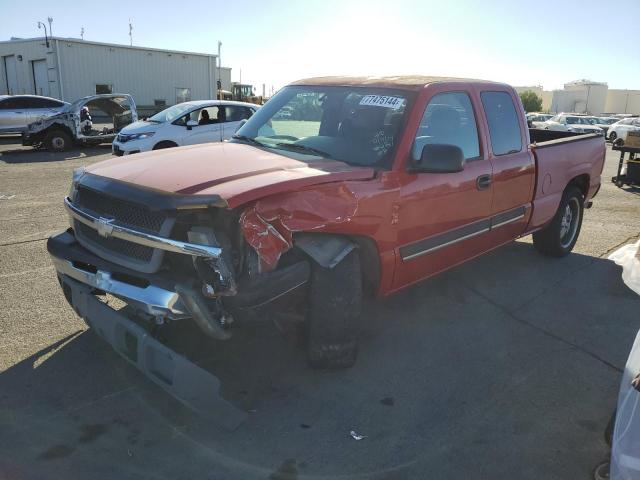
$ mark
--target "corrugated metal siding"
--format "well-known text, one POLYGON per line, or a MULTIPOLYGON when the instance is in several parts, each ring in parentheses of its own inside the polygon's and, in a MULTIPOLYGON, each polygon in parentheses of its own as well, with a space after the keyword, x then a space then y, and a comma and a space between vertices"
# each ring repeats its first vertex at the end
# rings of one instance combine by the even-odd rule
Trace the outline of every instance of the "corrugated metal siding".
POLYGON ((214 71, 215 57, 131 49, 59 40, 60 58, 65 98, 77 98, 95 93, 96 84, 112 84, 114 93, 131 93, 138 105, 153 105, 155 99, 165 100, 168 105, 174 104, 176 100, 176 88, 191 88, 191 99, 208 99, 215 94, 214 71), (210 91, 210 81, 214 87, 210 91))
MULTIPOLYGON (((16 65, 18 85, 18 91, 12 94, 36 94, 35 90, 32 66, 32 61, 37 60, 46 60, 48 73, 50 96, 60 98, 57 80, 56 58, 53 41, 49 50, 47 50, 44 40, 33 40, 31 41, 20 41, 0 43, 0 57, 15 55, 15 56, 22 55, 22 60, 17 60, 16 65)), ((0 58, 0 94, 8 94, 5 69, 3 60, 0 58)))
MULTIPOLYGON (((22 55, 24 60, 16 62, 18 75, 18 93, 35 94, 31 61, 46 59, 51 97, 62 98, 58 84, 57 56, 55 50, 57 44, 60 50, 59 56, 64 100, 71 102, 81 97, 94 94, 96 84, 111 84, 115 93, 131 93, 137 104, 143 106, 153 105, 155 100, 165 100, 168 106, 176 102, 176 88, 190 88, 192 100, 215 98, 217 77, 216 56, 186 53, 95 44, 88 42, 53 38, 50 43, 50 49, 46 49, 43 39, 5 42, 0 42, 0 57, 9 55, 22 55)), ((3 61, 0 59, 0 94, 8 93, 3 61)), ((230 89, 231 68, 222 68, 222 88, 230 89)))

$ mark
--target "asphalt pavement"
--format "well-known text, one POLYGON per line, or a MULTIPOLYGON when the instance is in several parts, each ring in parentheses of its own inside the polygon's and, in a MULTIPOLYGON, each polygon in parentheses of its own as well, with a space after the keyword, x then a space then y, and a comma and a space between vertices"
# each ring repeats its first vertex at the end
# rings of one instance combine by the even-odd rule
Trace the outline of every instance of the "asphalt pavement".
POLYGON ((605 258, 611 251, 640 237, 640 190, 616 188, 611 182, 619 155, 608 148, 602 189, 586 214, 575 252, 561 260, 537 255, 528 237, 384 300, 366 306, 366 328, 356 367, 342 372, 317 372, 306 366, 301 345, 266 322, 240 328, 234 339, 224 345, 185 333, 197 361, 221 379, 223 396, 248 413, 248 420, 233 432, 195 416, 140 375, 88 329, 65 302, 45 249, 46 237, 68 226, 62 205, 74 168, 111 157, 108 146, 53 154, 18 145, 17 139, 1 138, 0 143, 0 479, 79 478, 108 479, 264 479, 342 478, 589 479, 594 466, 608 455, 602 434, 616 401, 621 371, 640 323, 640 298, 622 284, 620 268, 605 258), (351 430, 365 437, 356 441, 350 434, 351 430))

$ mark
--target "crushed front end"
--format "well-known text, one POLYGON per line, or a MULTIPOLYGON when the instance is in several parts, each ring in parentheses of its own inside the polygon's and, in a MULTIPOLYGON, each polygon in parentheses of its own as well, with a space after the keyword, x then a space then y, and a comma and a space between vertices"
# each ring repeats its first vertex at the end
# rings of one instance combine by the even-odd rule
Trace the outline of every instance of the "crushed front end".
POLYGON ((266 271, 255 251, 245 240, 240 224, 241 213, 227 208, 225 202, 217 196, 180 195, 161 192, 78 171, 74 176, 71 192, 65 203, 72 228, 49 239, 47 246, 66 298, 77 313, 122 356, 183 403, 202 414, 216 412, 215 418, 232 428, 241 422, 244 414, 218 396, 219 381, 211 374, 170 349, 156 338, 153 332, 167 322, 193 322, 208 336, 217 340, 228 340, 232 335, 234 319, 243 319, 243 314, 263 312, 276 302, 293 301, 302 294, 309 275, 308 261, 288 255, 276 270, 266 271), (116 310, 103 300, 111 295, 126 306, 116 310))

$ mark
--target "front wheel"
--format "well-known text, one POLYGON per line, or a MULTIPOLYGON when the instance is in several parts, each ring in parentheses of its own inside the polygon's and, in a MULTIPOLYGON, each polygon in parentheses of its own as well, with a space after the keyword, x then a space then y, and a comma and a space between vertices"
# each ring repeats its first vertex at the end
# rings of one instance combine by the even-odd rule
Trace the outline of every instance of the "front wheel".
POLYGON ((617 137, 617 134, 615 132, 611 132, 609 135, 609 141, 613 144, 615 141, 617 137))
POLYGON ((307 355, 309 364, 314 368, 327 369, 347 368, 354 364, 357 356, 359 327, 362 299, 362 287, 360 259, 357 251, 353 251, 333 268, 324 268, 312 261, 312 270, 307 319, 307 355))
POLYGON ((533 242, 534 246, 539 252, 550 256, 561 257, 565 256, 571 252, 577 241, 580 231, 583 217, 584 205, 584 199, 581 191, 576 187, 569 187, 564 193, 558 209, 554 217, 549 225, 543 229, 533 234, 533 242))
POLYGON ((71 147, 71 139, 69 135, 65 132, 61 130, 54 130, 47 133, 44 142, 45 146, 50 150, 55 151, 64 151, 71 147))

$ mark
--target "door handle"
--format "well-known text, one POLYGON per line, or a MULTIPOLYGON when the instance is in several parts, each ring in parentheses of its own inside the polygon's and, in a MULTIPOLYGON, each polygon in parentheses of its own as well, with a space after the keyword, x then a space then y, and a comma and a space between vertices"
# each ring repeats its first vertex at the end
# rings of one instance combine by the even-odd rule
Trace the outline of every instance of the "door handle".
POLYGON ((491 184, 492 178, 491 180, 491 175, 485 174, 486 175, 481 175, 477 177, 476 182, 476 186, 477 190, 484 190, 489 188, 491 184))

